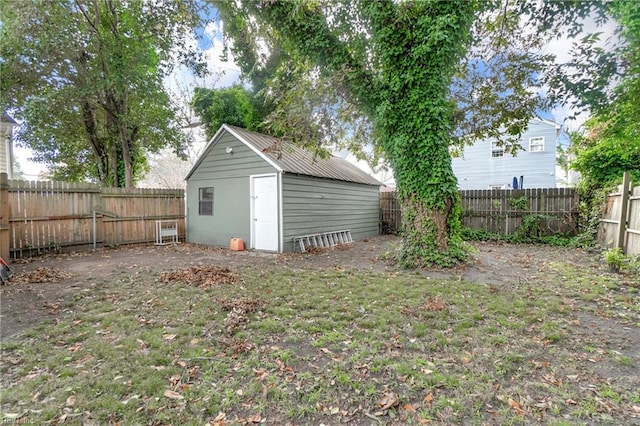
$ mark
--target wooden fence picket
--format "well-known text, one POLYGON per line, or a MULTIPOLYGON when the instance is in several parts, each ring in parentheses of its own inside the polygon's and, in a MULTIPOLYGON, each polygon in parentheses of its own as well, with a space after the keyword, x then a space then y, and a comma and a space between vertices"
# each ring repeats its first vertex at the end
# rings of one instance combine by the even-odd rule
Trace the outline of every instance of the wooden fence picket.
POLYGON ((603 246, 610 248, 617 247, 621 248, 624 253, 631 255, 640 255, 640 186, 633 187, 630 172, 625 172, 623 179, 623 183, 618 187, 618 191, 614 193, 608 194, 603 217, 601 223, 598 235, 598 243, 603 246))
MULTIPOLYGON (((527 216, 536 215, 535 219, 547 234, 554 234, 573 235, 577 234, 577 214, 578 200, 577 191, 572 188, 538 188, 520 190, 508 189, 487 189, 465 190, 460 191, 463 226, 476 230, 483 230, 491 233, 504 234, 514 234, 522 227, 523 221, 527 216)), ((395 233, 401 228, 401 209, 395 192, 381 193, 380 202, 380 214, 383 233, 395 233)))
POLYGON ((96 220, 95 229, 95 240, 100 246, 150 242, 155 242, 155 220, 176 220, 178 224, 178 235, 183 240, 185 233, 185 214, 184 191, 175 189, 136 189, 128 191, 120 188, 105 188, 92 184, 39 181, 40 182, 18 181, 8 181, 7 199, 9 207, 8 236, 10 257, 20 257, 37 252, 94 244, 94 211, 96 220))

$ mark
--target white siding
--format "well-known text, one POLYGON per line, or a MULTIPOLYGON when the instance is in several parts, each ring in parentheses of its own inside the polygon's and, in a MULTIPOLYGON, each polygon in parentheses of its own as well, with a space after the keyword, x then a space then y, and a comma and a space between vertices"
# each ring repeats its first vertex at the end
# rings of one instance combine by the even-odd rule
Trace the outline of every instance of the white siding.
POLYGON ((10 136, 4 134, 0 132, 0 173, 8 173, 8 179, 12 179, 11 173, 10 158, 10 151, 9 146, 10 140, 10 136))

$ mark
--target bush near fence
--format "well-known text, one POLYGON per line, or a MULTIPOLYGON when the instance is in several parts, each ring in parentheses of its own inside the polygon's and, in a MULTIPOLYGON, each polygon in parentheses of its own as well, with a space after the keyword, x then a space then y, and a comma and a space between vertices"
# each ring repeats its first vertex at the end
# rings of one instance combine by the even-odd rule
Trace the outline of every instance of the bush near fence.
MULTIPOLYGON (((578 235, 578 198, 577 191, 573 188, 543 188, 541 189, 509 190, 494 189, 488 190, 466 190, 460 191, 463 226, 471 229, 490 233, 508 235, 514 234, 524 227, 536 227, 534 231, 542 235, 578 235)), ((381 193, 380 201, 381 233, 397 233, 401 228, 401 210, 399 201, 395 192, 381 193)))
POLYGON ((4 224, 0 233, 2 245, 8 246, 9 254, 3 252, 2 256, 16 258, 53 250, 58 251, 73 249, 94 244, 94 238, 97 246, 114 246, 122 244, 147 243, 156 241, 156 220, 176 220, 178 225, 178 237, 183 240, 185 232, 185 213, 184 190, 172 189, 138 189, 106 188, 91 184, 42 181, 35 182, 23 181, 7 181, 2 190, 3 204, 9 202, 4 208, 9 214, 2 215, 4 224))

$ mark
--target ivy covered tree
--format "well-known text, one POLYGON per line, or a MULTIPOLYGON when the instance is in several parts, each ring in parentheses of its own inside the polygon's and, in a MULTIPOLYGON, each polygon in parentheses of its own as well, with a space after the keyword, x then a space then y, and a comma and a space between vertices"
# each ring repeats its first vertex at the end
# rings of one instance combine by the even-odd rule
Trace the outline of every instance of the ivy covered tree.
POLYGON ((161 80, 178 60, 200 70, 196 57, 182 44, 199 20, 196 1, 158 2, 111 0, 69 0, 63 1, 1 0, 2 22, 0 29, 0 108, 11 108, 24 123, 17 142, 34 150, 36 161, 47 164, 55 178, 72 181, 95 180, 105 185, 131 188, 146 166, 146 152, 156 152, 167 145, 180 152, 186 140, 174 121, 174 113, 161 80))
MULTIPOLYGON (((220 12, 228 45, 246 76, 261 75, 267 98, 273 102, 274 110, 265 120, 266 127, 298 143, 315 148, 346 141, 347 147, 357 152, 384 157, 393 169, 403 209, 404 243, 397 260, 406 265, 450 265, 467 257, 460 236, 460 211, 456 179, 452 171, 449 150, 451 144, 463 144, 475 138, 506 136, 502 141, 512 151, 516 151, 518 138, 536 109, 567 97, 559 88, 575 81, 570 74, 573 65, 552 67, 554 56, 543 53, 544 43, 559 35, 561 25, 569 35, 580 33, 579 19, 594 13, 599 17, 604 16, 606 8, 598 2, 433 0, 411 1, 250 1, 210 0, 220 12), (553 79, 558 82, 558 88, 545 101, 537 92, 553 79), (539 31, 539 37, 527 36, 530 30, 539 31)), ((605 86, 603 78, 588 86, 594 93, 605 86)), ((593 52, 593 39, 585 41, 588 53, 593 52)))

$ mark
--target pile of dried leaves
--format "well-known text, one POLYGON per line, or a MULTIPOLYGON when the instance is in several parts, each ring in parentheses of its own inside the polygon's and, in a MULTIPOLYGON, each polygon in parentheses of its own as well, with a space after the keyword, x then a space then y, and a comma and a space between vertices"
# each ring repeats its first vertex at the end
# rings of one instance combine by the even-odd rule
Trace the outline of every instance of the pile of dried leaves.
POLYGON ((43 283, 57 283, 73 277, 73 274, 65 271, 61 271, 54 268, 44 267, 40 267, 34 270, 15 274, 9 278, 8 284, 20 284, 43 283))
POLYGON ((231 334, 238 330, 244 329, 249 320, 248 314, 258 311, 264 307, 264 302, 256 298, 250 298, 226 299, 227 298, 220 300, 220 304, 223 310, 228 312, 225 321, 225 327, 227 332, 231 334))
POLYGON ((181 281, 199 287, 205 287, 215 286, 223 284, 231 284, 237 282, 237 274, 227 268, 212 266, 193 266, 187 269, 165 272, 160 275, 160 281, 167 283, 173 281, 181 281))

